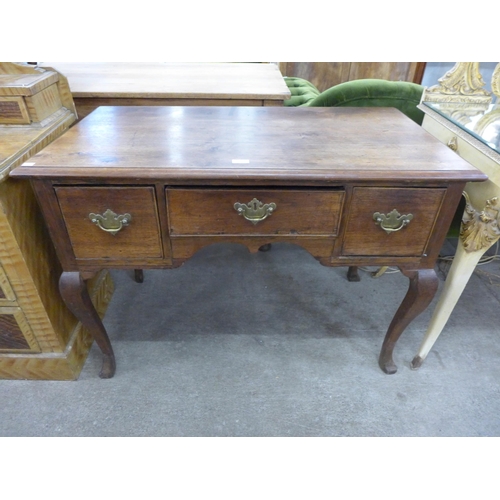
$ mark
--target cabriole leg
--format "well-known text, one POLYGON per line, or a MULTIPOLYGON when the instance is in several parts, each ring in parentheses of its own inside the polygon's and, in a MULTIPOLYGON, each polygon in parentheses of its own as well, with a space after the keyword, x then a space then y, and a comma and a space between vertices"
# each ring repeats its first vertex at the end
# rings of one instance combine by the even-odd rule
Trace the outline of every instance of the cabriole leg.
POLYGON ((397 367, 394 362, 392 356, 395 345, 402 332, 421 312, 423 312, 432 300, 438 288, 438 280, 437 275, 434 269, 414 270, 409 270, 401 269, 402 273, 410 279, 409 288, 407 293, 396 313, 389 327, 383 343, 379 359, 379 364, 381 368, 385 373, 390 374, 396 373, 397 367))
POLYGON ((79 272, 63 272, 59 281, 59 287, 61 295, 66 305, 81 323, 85 327, 89 330, 103 354, 103 364, 99 376, 102 378, 111 378, 115 373, 116 366, 114 354, 109 338, 100 318, 93 305, 88 292, 86 284, 79 272))

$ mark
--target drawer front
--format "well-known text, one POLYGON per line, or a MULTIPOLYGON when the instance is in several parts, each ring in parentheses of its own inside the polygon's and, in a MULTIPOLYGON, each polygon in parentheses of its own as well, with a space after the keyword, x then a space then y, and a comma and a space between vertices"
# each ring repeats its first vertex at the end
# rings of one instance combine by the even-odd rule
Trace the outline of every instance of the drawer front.
POLYGON ((64 187, 60 186, 55 189, 76 259, 117 259, 162 258, 162 247, 154 187, 64 187))
POLYGON ((344 195, 344 191, 310 190, 284 190, 184 189, 168 188, 167 193, 170 232, 171 236, 182 235, 285 235, 297 236, 304 235, 337 236, 344 195))
POLYGON ((346 255, 369 256, 388 256, 415 257, 423 255, 436 220, 446 191, 445 189, 373 188, 354 188, 351 202, 342 253, 346 255), (394 210, 398 211, 391 219, 390 215, 394 210), (377 223, 376 218, 382 218, 383 222, 377 223), (407 216, 405 225, 403 216, 407 216), (379 216, 374 216, 378 212, 379 216))

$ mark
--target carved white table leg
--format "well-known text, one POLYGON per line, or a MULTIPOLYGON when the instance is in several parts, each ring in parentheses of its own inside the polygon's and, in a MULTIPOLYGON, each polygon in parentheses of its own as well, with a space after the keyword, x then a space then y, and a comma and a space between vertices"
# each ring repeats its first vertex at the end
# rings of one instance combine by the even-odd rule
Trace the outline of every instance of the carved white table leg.
MULTIPOLYGON (((467 202, 464 214, 457 251, 445 283, 444 287, 417 355, 412 360, 411 366, 414 370, 420 367, 442 331, 477 264, 486 251, 499 239, 500 235, 499 220, 500 220, 499 201, 497 197, 486 200, 483 211, 476 210, 472 205, 468 194, 464 192, 467 202)), ((476 189, 475 196, 479 195, 484 188, 476 189)))
POLYGON ((466 252, 461 241, 459 241, 457 251, 447 277, 439 300, 437 304, 421 345, 411 364, 412 369, 419 368, 441 333, 464 289, 474 271, 477 264, 488 248, 474 252, 466 252))

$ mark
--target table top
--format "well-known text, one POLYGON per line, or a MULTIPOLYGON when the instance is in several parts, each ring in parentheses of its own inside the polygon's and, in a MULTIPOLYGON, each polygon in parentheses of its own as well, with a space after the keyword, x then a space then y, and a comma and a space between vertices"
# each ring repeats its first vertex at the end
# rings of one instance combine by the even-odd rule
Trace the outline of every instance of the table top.
POLYGON ((500 102, 496 99, 490 103, 468 103, 446 102, 423 102, 424 105, 435 111, 461 129, 474 137, 480 141, 494 152, 500 155, 500 102))
POLYGON ((395 108, 296 108, 274 107, 159 107, 155 106, 125 107, 118 106, 99 108, 13 173, 15 177, 45 177, 86 178, 99 177, 127 179, 131 178, 200 181, 218 183, 222 180, 233 184, 246 180, 274 185, 296 182, 327 183, 360 179, 394 181, 485 180, 486 176, 459 157, 395 108))
POLYGON ((166 62, 126 63, 98 62, 86 63, 64 62, 43 62, 40 66, 53 68, 67 77, 74 98, 202 98, 216 98, 284 100, 290 98, 290 92, 276 64, 258 63, 172 63, 166 62))

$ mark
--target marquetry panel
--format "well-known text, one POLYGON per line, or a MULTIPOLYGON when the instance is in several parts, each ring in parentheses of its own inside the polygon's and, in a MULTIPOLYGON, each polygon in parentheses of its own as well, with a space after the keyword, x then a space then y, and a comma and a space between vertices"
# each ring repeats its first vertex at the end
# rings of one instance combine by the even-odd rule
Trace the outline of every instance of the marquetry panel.
POLYGON ((0 309, 0 351, 7 351, 28 350, 39 351, 38 345, 26 319, 20 308, 15 307, 11 308, 5 307, 0 309))
POLYGON ((73 329, 76 321, 72 314, 68 311, 61 299, 58 288, 58 277, 60 273, 60 266, 32 190, 29 183, 9 180, 0 184, 0 261, 8 277, 10 284, 16 295, 17 303, 22 309, 32 328, 36 333, 40 348, 45 352, 61 352, 68 341, 69 332, 73 329))
POLYGON ((6 274, 2 267, 0 265, 0 306, 8 305, 12 305, 15 303, 16 297, 6 274))
POLYGON ((25 350, 30 348, 14 315, 10 314, 2 314, 0 311, 0 350, 17 350, 21 349, 25 350))
POLYGON ((30 124, 30 119, 29 114, 23 99, 22 97, 0 97, 0 124, 30 124))

